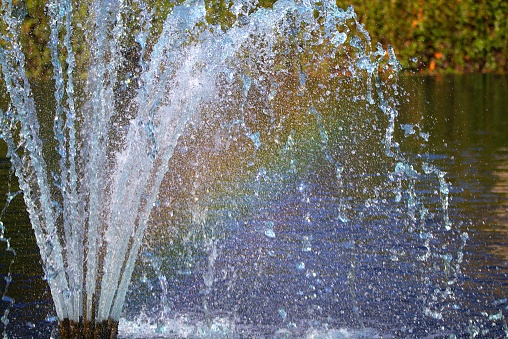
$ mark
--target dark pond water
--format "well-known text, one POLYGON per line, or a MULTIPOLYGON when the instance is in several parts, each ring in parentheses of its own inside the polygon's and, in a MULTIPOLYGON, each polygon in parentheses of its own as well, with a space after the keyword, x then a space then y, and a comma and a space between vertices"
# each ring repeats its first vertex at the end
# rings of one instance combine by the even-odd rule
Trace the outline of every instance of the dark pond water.
MULTIPOLYGON (((341 185, 331 178, 325 161, 304 150, 274 166, 266 166, 233 182, 222 178, 223 189, 199 197, 199 202, 181 207, 186 213, 179 213, 179 201, 161 200, 168 207, 165 215, 157 217, 157 229, 149 232, 127 300, 120 331, 124 337, 307 337, 314 338, 369 337, 507 337, 508 297, 508 77, 488 75, 403 78, 408 95, 408 102, 402 102, 398 124, 416 124, 431 135, 425 152, 408 138, 405 151, 429 159, 444 172, 450 184, 449 215, 453 229, 447 232, 439 225, 441 217, 438 211, 417 231, 406 226, 399 215, 386 215, 393 203, 381 191, 376 209, 365 209, 366 200, 352 197, 346 202, 349 222, 340 222, 342 201, 337 192, 341 185), (295 158, 306 165, 291 171, 291 160, 295 158), (352 217, 360 215, 361 223, 352 217)), ((6 251, 5 243, 0 243, 0 275, 13 278, 5 295, 15 300, 13 306, 6 297, 0 303, 0 312, 10 311, 0 327, 11 338, 47 338, 56 324, 50 294, 43 279, 38 251, 20 195, 12 200, 2 219, 16 256, 6 251)), ((9 162, 0 158, 0 195, 17 190, 9 175, 9 162)), ((438 183, 424 180, 416 187, 421 199, 435 199, 438 183)), ((349 175, 370 176, 374 182, 378 174, 375 170, 349 175)), ((1 279, 0 291, 4 291, 7 279, 1 279)))

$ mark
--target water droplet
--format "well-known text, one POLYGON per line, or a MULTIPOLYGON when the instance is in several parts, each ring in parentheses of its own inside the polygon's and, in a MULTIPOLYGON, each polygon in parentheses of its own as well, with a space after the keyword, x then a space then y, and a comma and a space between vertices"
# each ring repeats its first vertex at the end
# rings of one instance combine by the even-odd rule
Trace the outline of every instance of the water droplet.
POLYGON ((346 216, 342 213, 340 213, 338 217, 341 222, 346 223, 349 221, 348 217, 346 216))
POLYGON ((389 59, 388 64, 393 67, 394 70, 398 72, 399 71, 403 68, 402 67, 400 63, 397 59, 395 55, 395 53, 392 46, 390 44, 388 47, 388 53, 389 59))
POLYGON ((303 87, 305 86, 307 80, 307 76, 304 72, 300 71, 299 74, 299 78, 300 86, 303 87))
POLYGON ((283 309, 282 308, 278 310, 278 312, 283 321, 285 321, 287 317, 287 312, 283 309))
POLYGON ((441 313, 437 311, 433 311, 429 308, 426 307, 424 310, 424 313, 425 315, 438 320, 442 320, 443 318, 442 313, 441 313))
POLYGON ((415 134, 414 125, 410 124, 401 124, 401 129, 404 130, 405 134, 404 135, 406 138, 407 136, 415 134))
POLYGON ((1 299, 2 301, 7 302, 12 304, 14 303, 14 299, 12 297, 5 295, 3 295, 1 299))
POLYGON ((147 278, 146 274, 143 274, 140 278, 140 282, 143 283, 147 284, 150 283, 150 279, 147 278))
POLYGON ((363 43, 359 36, 356 35, 352 37, 350 43, 351 46, 357 49, 361 52, 363 52, 364 48, 363 47, 363 43))
POLYGON ((488 319, 494 321, 499 320, 504 318, 502 311, 498 311, 500 312, 496 314, 489 315, 488 319))
POLYGON ((271 101, 275 98, 277 92, 275 91, 277 90, 274 90, 270 91, 270 92, 268 96, 268 100, 271 101))
POLYGON ((338 32, 332 37, 331 42, 337 47, 340 45, 344 44, 347 38, 347 34, 343 32, 338 32))
POLYGON ((371 57, 366 56, 362 56, 364 57, 359 58, 356 64, 356 66, 358 69, 362 69, 367 71, 370 73, 372 73, 374 69, 375 64, 371 63, 370 58, 371 57))
POLYGON ((56 322, 58 321, 58 317, 56 316, 47 316, 45 319, 46 322, 50 322, 51 323, 56 322))
POLYGON ((496 306, 503 305, 501 304, 506 304, 507 302, 507 298, 502 298, 504 299, 498 299, 493 301, 493 305, 496 306))
POLYGON ((305 183, 302 182, 298 187, 299 192, 303 192, 304 191, 306 187, 305 183))
POLYGON ((276 236, 274 231, 272 230, 274 229, 266 229, 264 233, 266 237, 267 236, 269 238, 275 238, 276 236))
POLYGON ((308 252, 312 251, 312 246, 311 241, 312 237, 304 236, 302 240, 302 251, 304 252, 308 252))
POLYGON ((253 141, 255 149, 258 150, 261 145, 260 134, 259 130, 258 132, 253 133, 248 135, 251 140, 253 141))

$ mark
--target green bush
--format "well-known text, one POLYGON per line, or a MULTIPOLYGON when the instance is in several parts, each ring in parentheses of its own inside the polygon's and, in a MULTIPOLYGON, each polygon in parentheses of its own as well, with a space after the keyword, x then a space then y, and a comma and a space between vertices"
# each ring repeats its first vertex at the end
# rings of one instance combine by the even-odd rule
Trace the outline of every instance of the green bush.
POLYGON ((360 22, 364 23, 374 40, 392 44, 402 64, 410 71, 429 72, 495 72, 504 73, 508 71, 508 2, 504 0, 429 0, 407 1, 400 0, 382 1, 356 0, 337 0, 338 7, 347 7, 352 1, 360 22))

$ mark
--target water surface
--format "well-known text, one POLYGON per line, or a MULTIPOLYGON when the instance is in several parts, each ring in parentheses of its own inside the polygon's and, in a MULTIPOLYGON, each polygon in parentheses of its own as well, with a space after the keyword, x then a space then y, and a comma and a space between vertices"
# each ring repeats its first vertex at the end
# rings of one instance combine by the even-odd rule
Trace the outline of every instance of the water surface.
MULTIPOLYGON (((321 336, 338 337, 342 335, 412 337, 455 335, 462 337, 477 333, 486 337, 499 337, 507 333, 508 298, 508 191, 508 77, 493 75, 402 78, 408 101, 400 102, 399 124, 409 124, 430 135, 427 146, 416 142, 399 127, 396 131, 406 152, 431 161, 446 173, 450 184, 450 218, 453 231, 445 232, 439 224, 440 216, 436 210, 435 220, 428 223, 429 234, 406 227, 406 222, 383 214, 393 202, 387 192, 379 192, 378 210, 365 209, 365 199, 348 198, 349 221, 340 220, 341 186, 334 178, 312 134, 306 142, 304 133, 295 135, 296 150, 265 155, 263 160, 242 159, 246 164, 237 167, 244 172, 233 178, 214 173, 215 178, 189 181, 209 188, 209 192, 196 186, 197 198, 194 205, 186 198, 165 196, 160 198, 160 214, 154 217, 157 228, 149 231, 127 300, 121 334, 134 337, 153 336, 182 337, 187 335, 248 337, 321 336), (465 257, 459 267, 447 267, 446 262, 450 254, 456 262, 460 252, 465 257), (430 258, 426 261, 417 259, 428 254, 424 237, 429 235, 430 258), (451 272, 457 273, 458 280, 449 285, 451 272), (355 222, 354 215, 361 215, 362 222, 355 222)), ((16 301, 9 311, 7 333, 13 337, 47 337, 56 323, 50 294, 42 275, 37 248, 20 195, 12 201, 3 220, 17 257, 0 249, 0 272, 5 277, 10 270, 13 278, 7 294, 16 301)), ((17 191, 14 182, 9 189, 9 163, 4 157, 1 162, 1 194, 17 191)), ((349 176, 361 176, 366 183, 385 179, 375 164, 349 176)), ((424 181, 418 185, 418 193, 425 199, 437 199, 437 183, 424 181)), ((175 172, 169 180, 176 187, 186 174, 178 172, 178 164, 175 159, 175 172)), ((184 159, 193 152, 181 144, 176 156, 184 159)), ((366 141, 356 155, 359 159, 370 150, 366 141)), ((347 191, 362 192, 356 188, 342 187, 347 191)), ((1 312, 9 303, 2 300, 1 312)))

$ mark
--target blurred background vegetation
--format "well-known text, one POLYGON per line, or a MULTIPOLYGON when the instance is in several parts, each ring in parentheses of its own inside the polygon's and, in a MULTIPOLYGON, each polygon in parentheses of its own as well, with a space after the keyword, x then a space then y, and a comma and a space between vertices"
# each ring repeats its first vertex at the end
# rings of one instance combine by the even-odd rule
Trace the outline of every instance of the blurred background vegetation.
MULTIPOLYGON (((508 73, 508 0, 417 0, 413 1, 397 0, 376 1, 368 0, 336 0, 338 6, 345 9, 350 5, 354 6, 359 22, 364 24, 371 35, 373 41, 380 41, 385 47, 391 43, 406 72, 428 74, 481 72, 486 73, 508 73)), ((12 0, 25 18, 22 27, 22 41, 26 58, 27 71, 31 77, 44 78, 51 76, 51 64, 50 55, 47 45, 49 38, 48 18, 45 14, 45 5, 48 0, 12 0)), ((222 29, 232 26, 236 19, 232 12, 232 2, 221 0, 206 0, 208 22, 221 25, 222 29)), ((158 11, 156 16, 159 26, 175 1, 152 0, 151 4, 157 6, 158 11)), ((275 0, 259 0, 258 7, 270 7, 275 0)), ((78 21, 87 15, 86 10, 76 13, 78 21)), ((80 53, 79 43, 75 42, 75 52, 80 53)))
MULTIPOLYGON (((412 1, 396 0, 379 1, 359 0, 350 0, 354 6, 360 22, 364 23, 367 29, 372 35, 374 41, 380 41, 384 44, 391 43, 394 47, 400 61, 406 68, 412 71, 431 73, 436 72, 452 72, 456 73, 469 72, 487 72, 506 73, 508 69, 508 1, 504 0, 416 0, 412 1)), ((340 8, 351 3, 346 0, 336 0, 340 8)))

